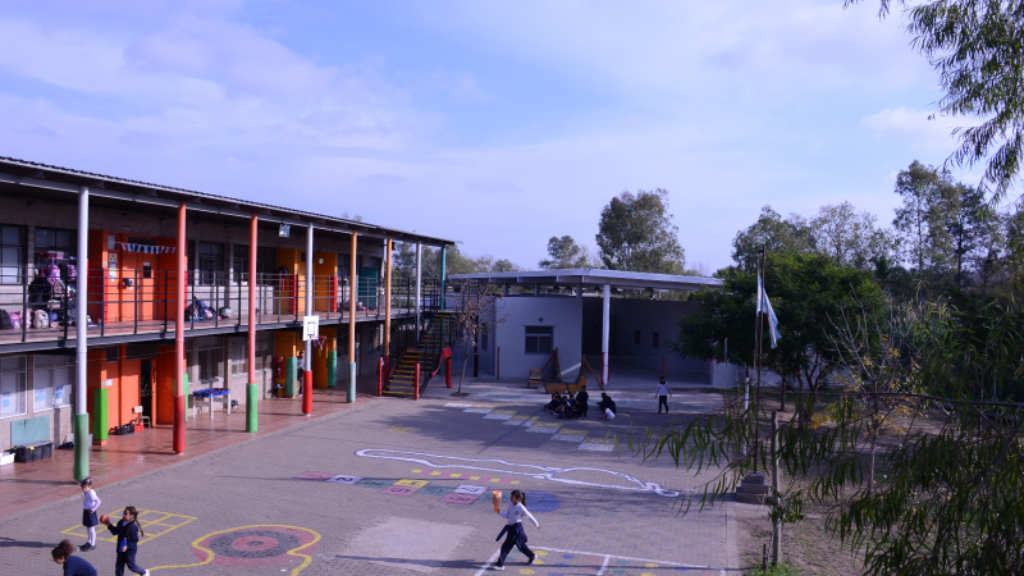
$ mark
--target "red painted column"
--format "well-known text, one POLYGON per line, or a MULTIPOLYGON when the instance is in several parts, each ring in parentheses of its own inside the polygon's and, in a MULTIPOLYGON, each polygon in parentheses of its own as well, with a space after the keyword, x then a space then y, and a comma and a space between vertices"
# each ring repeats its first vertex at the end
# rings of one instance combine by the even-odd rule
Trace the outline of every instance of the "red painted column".
MULTIPOLYGON (((307 369, 303 371, 303 386, 302 413, 305 415, 310 415, 312 411, 313 380, 312 371, 307 369)), ((312 362, 311 358, 306 362, 312 362)))
POLYGON ((383 384, 385 369, 384 359, 380 357, 379 361, 378 372, 378 395, 379 397, 383 395, 383 384))
POLYGON ((185 383, 186 371, 184 335, 185 309, 187 301, 186 290, 186 207, 184 201, 178 207, 177 246, 176 298, 175 349, 175 375, 173 427, 173 451, 177 454, 184 453, 186 446, 186 422, 187 398, 185 394, 185 383))
POLYGON ((452 388, 452 359, 449 355, 445 360, 445 375, 447 388, 452 388))

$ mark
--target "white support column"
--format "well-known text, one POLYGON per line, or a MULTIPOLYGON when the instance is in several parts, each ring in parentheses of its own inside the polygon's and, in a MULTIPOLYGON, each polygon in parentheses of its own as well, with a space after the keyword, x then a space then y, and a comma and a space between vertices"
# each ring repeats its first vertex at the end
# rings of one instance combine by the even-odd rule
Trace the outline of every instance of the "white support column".
MULTIPOLYGON (((75 479, 80 481, 89 476, 89 459, 90 443, 88 439, 90 426, 87 405, 87 339, 88 324, 87 319, 87 289, 89 272, 87 259, 88 251, 89 197, 89 188, 84 186, 80 188, 78 220, 76 265, 78 272, 76 285, 75 306, 76 350, 76 371, 74 405, 74 437, 75 451, 74 474, 75 479)), ((22 322, 29 321, 23 317, 22 322)))
POLYGON ((417 346, 419 345, 420 338, 422 281, 421 275, 422 269, 422 244, 418 242, 416 246, 415 290, 415 335, 417 346))
POLYGON ((602 377, 603 383, 607 384, 609 373, 609 346, 610 324, 610 284, 603 284, 602 314, 602 338, 601 342, 602 358, 602 377))
MULTIPOLYGON (((309 316, 313 315, 313 286, 314 282, 313 273, 313 242, 314 228, 309 224, 307 232, 305 273, 306 277, 305 296, 305 315, 309 316)), ((305 371, 310 371, 312 362, 311 352, 312 344, 308 339, 305 343, 305 371)))

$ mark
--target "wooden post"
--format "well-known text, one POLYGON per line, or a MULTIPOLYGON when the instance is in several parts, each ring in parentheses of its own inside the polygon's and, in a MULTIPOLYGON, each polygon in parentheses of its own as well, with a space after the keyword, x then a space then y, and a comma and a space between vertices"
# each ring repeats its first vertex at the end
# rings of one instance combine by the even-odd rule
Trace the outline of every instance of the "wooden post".
MULTIPOLYGON (((779 494, 778 459, 778 412, 773 410, 771 424, 771 478, 773 494, 777 499, 776 505, 781 506, 783 500, 779 494)), ((781 559, 782 549, 781 543, 782 533, 782 524, 781 520, 776 520, 773 527, 773 535, 772 564, 777 565, 781 559)))
POLYGON ((500 380, 500 347, 496 347, 496 380, 500 380))

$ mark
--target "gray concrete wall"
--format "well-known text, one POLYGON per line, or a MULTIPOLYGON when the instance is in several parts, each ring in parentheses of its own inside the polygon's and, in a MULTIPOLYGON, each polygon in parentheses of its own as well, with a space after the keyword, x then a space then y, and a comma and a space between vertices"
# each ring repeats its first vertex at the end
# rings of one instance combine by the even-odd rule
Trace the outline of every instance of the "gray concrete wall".
POLYGON ((497 320, 493 344, 500 347, 501 374, 503 378, 526 378, 531 368, 542 368, 549 358, 549 354, 528 354, 525 350, 525 331, 527 326, 553 326, 553 346, 558 348, 563 378, 569 379, 574 378, 580 367, 582 346, 580 329, 583 313, 582 300, 572 296, 551 296, 510 296, 495 299, 494 311, 497 320))

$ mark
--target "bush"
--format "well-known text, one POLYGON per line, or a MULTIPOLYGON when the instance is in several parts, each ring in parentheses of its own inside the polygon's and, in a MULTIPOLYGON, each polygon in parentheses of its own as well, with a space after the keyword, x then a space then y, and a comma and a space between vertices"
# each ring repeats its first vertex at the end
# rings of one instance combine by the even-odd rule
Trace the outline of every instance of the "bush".
POLYGON ((759 568, 755 570, 748 572, 746 576, 799 576, 800 573, 798 569, 780 561, 779 565, 769 566, 766 571, 759 568))

